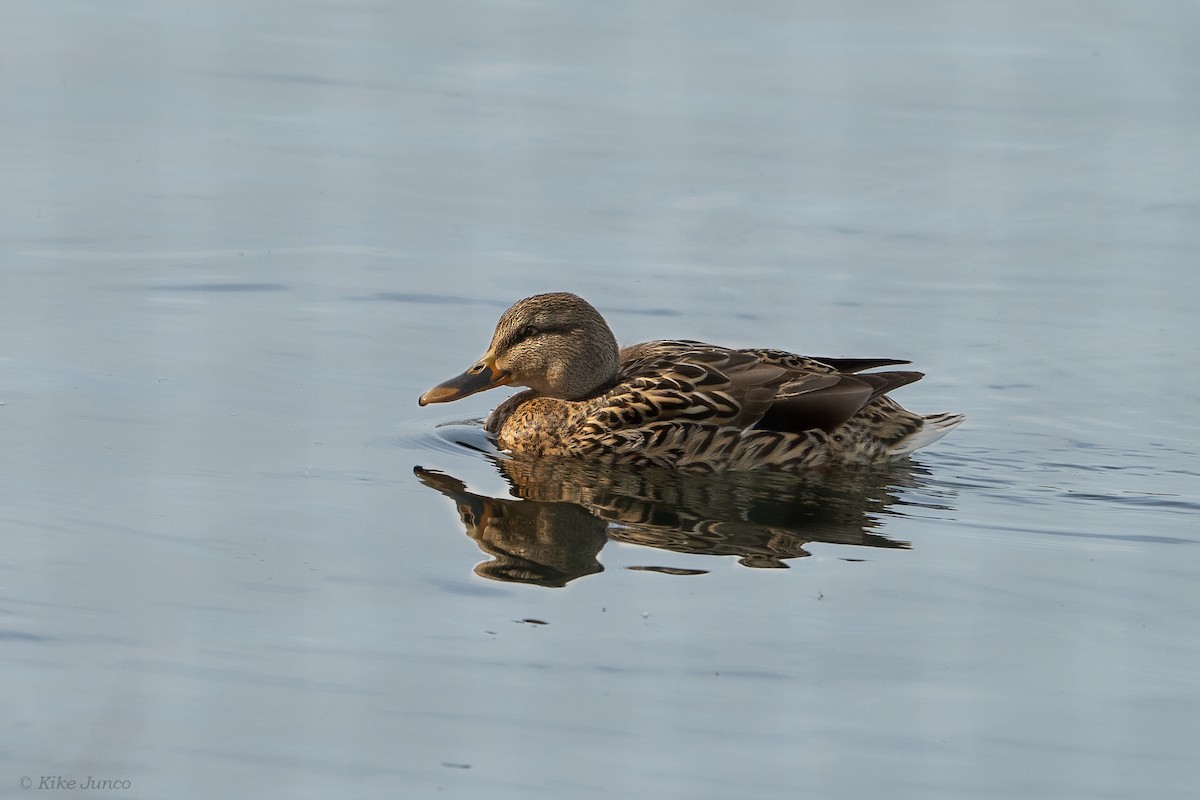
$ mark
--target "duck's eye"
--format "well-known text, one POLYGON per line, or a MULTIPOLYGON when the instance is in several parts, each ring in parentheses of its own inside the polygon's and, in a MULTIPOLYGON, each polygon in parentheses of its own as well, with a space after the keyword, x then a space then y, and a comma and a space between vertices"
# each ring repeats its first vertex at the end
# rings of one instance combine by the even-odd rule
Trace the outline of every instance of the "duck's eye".
POLYGON ((527 325, 522 329, 521 334, 521 338, 528 338, 532 337, 536 335, 541 331, 536 326, 532 325, 527 325))

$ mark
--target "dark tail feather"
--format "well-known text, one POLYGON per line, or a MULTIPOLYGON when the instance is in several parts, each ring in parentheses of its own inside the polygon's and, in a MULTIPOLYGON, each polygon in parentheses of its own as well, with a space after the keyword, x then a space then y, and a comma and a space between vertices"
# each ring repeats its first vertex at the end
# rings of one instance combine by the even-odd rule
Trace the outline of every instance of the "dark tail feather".
POLYGON ((855 373, 862 370, 885 366, 911 364, 909 360, 885 359, 850 358, 829 358, 813 356, 814 360, 831 366, 840 372, 849 373, 855 373))

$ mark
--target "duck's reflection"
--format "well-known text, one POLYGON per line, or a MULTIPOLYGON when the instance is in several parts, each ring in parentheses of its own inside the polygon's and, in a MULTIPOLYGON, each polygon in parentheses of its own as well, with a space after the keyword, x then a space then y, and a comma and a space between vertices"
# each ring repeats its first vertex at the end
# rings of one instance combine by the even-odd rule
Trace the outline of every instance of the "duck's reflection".
MULTIPOLYGON (((918 486, 922 470, 911 464, 804 475, 759 472, 698 475, 658 469, 602 466, 571 459, 491 459, 519 499, 489 497, 470 492, 461 480, 445 473, 414 467, 418 479, 455 501, 468 535, 493 559, 477 566, 474 572, 489 579, 555 586, 604 570, 596 557, 609 539, 682 553, 736 556, 742 565, 757 568, 786 568, 785 560, 809 555, 803 545, 818 542, 889 548, 909 548, 909 544, 871 531, 900 503, 899 491, 918 486)), ((698 572, 667 567, 634 567, 678 574, 698 572)))

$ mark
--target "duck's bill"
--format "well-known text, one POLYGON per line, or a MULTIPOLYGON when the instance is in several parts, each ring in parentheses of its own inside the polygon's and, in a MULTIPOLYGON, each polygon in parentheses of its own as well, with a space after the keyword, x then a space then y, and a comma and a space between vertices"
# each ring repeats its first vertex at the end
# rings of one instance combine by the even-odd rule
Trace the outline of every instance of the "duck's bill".
POLYGON ((486 356, 465 372, 438 385, 424 393, 419 399, 419 405, 423 406, 433 403, 451 402, 481 391, 508 384, 511 377, 509 373, 497 370, 491 356, 486 356))

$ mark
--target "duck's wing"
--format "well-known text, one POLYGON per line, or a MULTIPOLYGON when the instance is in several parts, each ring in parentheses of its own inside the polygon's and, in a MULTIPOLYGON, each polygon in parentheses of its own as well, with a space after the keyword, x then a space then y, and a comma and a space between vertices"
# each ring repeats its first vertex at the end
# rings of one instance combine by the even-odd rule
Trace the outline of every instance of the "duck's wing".
MULTIPOLYGON (((569 437, 576 452, 603 454, 621 462, 686 469, 712 470, 724 468, 737 452, 744 434, 767 413, 783 385, 798 378, 783 367, 764 362, 752 354, 690 342, 656 342, 628 349, 635 355, 624 364, 617 385, 591 402, 588 412, 569 437)), ((828 376, 818 375, 811 378, 824 383, 828 376)), ((791 434, 769 433, 777 438, 791 434)))
POLYGON ((871 401, 899 387, 924 377, 921 372, 895 371, 855 374, 874 367, 908 364, 906 360, 808 357, 782 350, 759 348, 740 351, 753 355, 762 361, 788 370, 795 377, 783 385, 771 406, 756 426, 760 429, 796 433, 817 429, 830 432, 851 418, 871 401), (816 381, 813 376, 823 376, 825 381, 816 381))
MULTIPOLYGON (((746 469, 770 466, 785 468, 824 463, 828 434, 887 392, 922 377, 922 373, 894 371, 856 374, 841 371, 824 361, 775 350, 737 350, 688 341, 656 341, 622 350, 623 366, 616 386, 592 402, 572 435, 577 451, 606 453, 621 461, 697 469, 746 469)), ((852 370, 895 361, 878 359, 834 360, 852 370)))
POLYGON ((689 421, 741 428, 751 427, 767 411, 784 385, 800 378, 781 366, 768 363, 751 353, 687 341, 660 341, 638 345, 623 352, 626 358, 616 386, 597 400, 586 424, 608 431, 665 421, 689 421))
POLYGON ((873 400, 897 388, 920 379, 924 373, 909 371, 889 371, 885 372, 852 374, 838 372, 821 375, 828 382, 813 388, 810 376, 802 376, 783 385, 774 401, 756 426, 761 429, 796 433, 816 429, 831 432, 855 415, 873 400))
POLYGON ((617 403, 626 405, 624 418, 629 418, 629 408, 645 408, 650 412, 637 417, 636 424, 677 419, 783 432, 832 431, 878 397, 924 376, 914 371, 860 372, 870 368, 911 363, 900 359, 855 359, 806 357, 783 350, 763 348, 730 349, 690 340, 660 340, 634 345, 622 351, 623 368, 617 389, 635 389, 621 393, 617 403))

